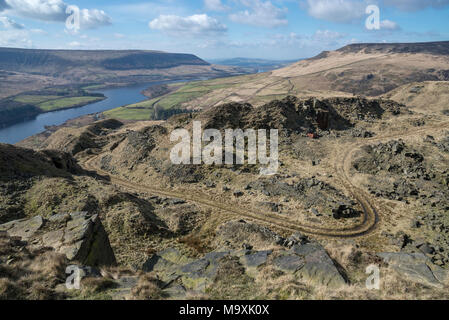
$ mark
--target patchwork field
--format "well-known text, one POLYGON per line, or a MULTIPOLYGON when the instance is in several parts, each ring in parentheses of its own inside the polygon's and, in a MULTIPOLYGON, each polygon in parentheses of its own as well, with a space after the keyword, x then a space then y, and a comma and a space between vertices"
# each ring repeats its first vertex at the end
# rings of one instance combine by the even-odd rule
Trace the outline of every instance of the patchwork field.
POLYGON ((90 96, 85 96, 81 97, 74 97, 58 99, 46 101, 41 103, 37 105, 40 109, 47 112, 57 110, 77 107, 103 100, 104 98, 100 97, 90 96))
POLYGON ((82 89, 70 87, 56 87, 54 88, 48 88, 41 90, 28 92, 0 100, 0 126, 7 126, 27 119, 31 119, 42 113, 64 109, 79 107, 105 99, 103 94, 90 93, 82 89))

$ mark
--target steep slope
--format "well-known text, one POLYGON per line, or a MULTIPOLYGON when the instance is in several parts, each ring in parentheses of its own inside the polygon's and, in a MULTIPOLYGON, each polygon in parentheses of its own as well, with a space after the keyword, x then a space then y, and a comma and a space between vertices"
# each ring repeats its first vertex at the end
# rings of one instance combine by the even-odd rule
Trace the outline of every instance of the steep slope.
POLYGON ((449 115, 449 82, 437 81, 432 81, 428 82, 424 82, 407 84, 389 92, 382 97, 384 97, 406 105, 413 109, 414 111, 424 113, 439 114, 443 113, 444 114, 449 115))

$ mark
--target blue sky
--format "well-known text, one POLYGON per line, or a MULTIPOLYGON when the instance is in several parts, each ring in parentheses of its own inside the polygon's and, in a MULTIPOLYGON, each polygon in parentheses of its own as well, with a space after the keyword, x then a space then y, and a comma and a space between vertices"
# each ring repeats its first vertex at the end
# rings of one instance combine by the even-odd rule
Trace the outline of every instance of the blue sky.
POLYGON ((449 0, 216 0, 99 0, 95 1, 79 0, 0 0, 0 46, 32 48, 71 49, 140 49, 192 53, 206 59, 240 57, 275 59, 295 59, 313 56, 324 50, 332 50, 350 43, 361 42, 412 42, 449 40, 449 0), (368 5, 376 5, 380 10, 380 30, 368 30, 365 23, 369 15, 365 12, 368 5), (67 28, 66 22, 69 15, 65 12, 69 6, 79 7, 79 30, 67 28))

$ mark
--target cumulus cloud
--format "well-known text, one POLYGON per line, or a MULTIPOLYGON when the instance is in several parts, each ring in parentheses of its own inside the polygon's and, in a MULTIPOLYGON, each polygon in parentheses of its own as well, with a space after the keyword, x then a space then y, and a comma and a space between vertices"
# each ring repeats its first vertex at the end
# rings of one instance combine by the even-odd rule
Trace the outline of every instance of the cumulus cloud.
MULTIPOLYGON (((340 23, 350 23, 356 21, 358 21, 364 17, 367 5, 372 4, 376 4, 387 7, 395 7, 402 11, 416 11, 425 9, 430 7, 435 8, 441 8, 449 5, 449 0, 382 0, 378 1, 356 0, 306 0, 305 5, 310 16, 318 19, 340 23)), ((387 28, 392 28, 392 24, 387 24, 387 28)))
POLYGON ((309 15, 315 18, 328 21, 340 23, 350 23, 354 21, 359 20, 365 15, 366 4, 363 3, 363 1, 355 0, 307 0, 307 8, 309 15))
MULTIPOLYGON (((0 11, 5 11, 9 14, 22 16, 23 17, 44 21, 65 22, 69 15, 65 12, 69 6, 68 4, 61 0, 0 0, 0 11)), ((103 10, 93 9, 82 9, 80 12, 81 29, 90 29, 111 24, 111 19, 103 10)))
POLYGON ((72 42, 71 42, 67 44, 69 47, 76 48, 83 46, 82 45, 80 42, 74 41, 72 42))
POLYGON ((24 47, 29 48, 33 46, 33 42, 29 39, 29 35, 27 31, 22 29, 22 30, 15 29, 3 30, 0 29, 0 46, 3 47, 24 47))
POLYGON ((381 29, 393 31, 396 31, 401 29, 399 25, 396 22, 388 20, 382 20, 380 24, 381 29))
POLYGON ((66 17, 65 10, 67 6, 62 0, 6 0, 6 2, 12 12, 21 16, 39 20, 50 21, 65 21, 66 17))
POLYGON ((226 11, 230 9, 229 7, 223 4, 221 0, 204 0, 204 3, 207 10, 214 11, 226 11))
POLYGON ((449 5, 449 0, 383 0, 383 4, 387 6, 393 6, 403 11, 417 11, 430 7, 437 8, 441 8, 449 5))
POLYGON ((315 40, 326 41, 331 41, 341 39, 345 37, 346 35, 341 33, 328 30, 317 30, 313 36, 314 41, 315 40))
POLYGON ((230 19, 235 22, 239 23, 246 24, 263 27, 269 27, 271 28, 289 24, 287 18, 286 20, 286 15, 288 11, 286 8, 280 8, 273 5, 271 1, 253 0, 240 0, 240 3, 249 9, 242 11, 230 15, 230 19))
POLYGON ((0 16, 0 24, 2 24, 4 28, 9 29, 24 29, 24 26, 5 16, 0 16))
POLYGON ((97 28, 101 26, 105 26, 113 24, 111 19, 103 10, 93 9, 82 9, 80 12, 80 25, 82 29, 92 29, 97 28))
POLYGON ((154 30, 159 30, 174 36, 207 36, 220 34, 227 31, 227 27, 216 19, 208 16, 207 14, 199 14, 185 17, 173 15, 161 15, 149 23, 149 27, 154 30))

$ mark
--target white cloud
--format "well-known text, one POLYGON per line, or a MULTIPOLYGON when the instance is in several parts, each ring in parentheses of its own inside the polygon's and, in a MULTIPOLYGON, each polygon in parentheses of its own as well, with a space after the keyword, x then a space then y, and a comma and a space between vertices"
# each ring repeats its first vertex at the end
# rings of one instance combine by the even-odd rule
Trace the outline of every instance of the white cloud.
MULTIPOLYGON (((395 7, 402 11, 416 11, 431 7, 436 8, 441 8, 449 5, 449 0, 382 0, 378 1, 356 0, 307 0, 305 5, 310 16, 318 19, 340 23, 349 23, 361 20, 365 15, 365 10, 368 4, 376 4, 387 7, 395 7)), ((393 28, 392 24, 387 22, 387 28, 393 28)))
POLYGON ((15 14, 34 19, 48 21, 65 21, 67 16, 65 12, 67 5, 61 0, 6 0, 7 5, 9 5, 11 12, 15 14))
POLYGON ((230 8, 222 3, 221 0, 204 0, 204 3, 207 10, 214 11, 226 11, 230 9, 230 8))
POLYGON ((350 23, 357 20, 361 19, 365 14, 366 5, 362 1, 354 0, 307 0, 307 8, 309 15, 315 18, 328 21, 342 23, 350 23))
POLYGON ((45 31, 41 29, 32 29, 29 31, 33 34, 42 35, 46 35, 49 34, 45 31))
POLYGON ((68 43, 68 46, 73 48, 77 48, 82 46, 83 45, 79 42, 75 41, 68 43))
POLYGON ((111 25, 112 21, 110 17, 102 10, 94 9, 82 9, 80 12, 80 23, 81 29, 92 29, 97 28, 103 26, 111 25))
POLYGON ((25 30, 12 29, 10 30, 0 30, 0 46, 5 47, 22 47, 29 48, 33 46, 32 42, 29 38, 29 33, 25 30))
POLYGON ((394 31, 399 30, 401 29, 399 25, 395 22, 388 20, 382 20, 380 24, 381 29, 389 30, 394 31))
POLYGON ((267 27, 271 28, 286 25, 289 23, 286 17, 288 10, 287 8, 279 8, 273 5, 271 1, 255 0, 240 0, 240 3, 249 9, 230 15, 230 19, 235 22, 239 23, 246 24, 263 27, 267 27))
POLYGON ((20 24, 9 18, 5 16, 0 16, 0 23, 7 29, 24 29, 24 25, 20 24))
POLYGON ((313 38, 314 40, 327 41, 331 41, 341 39, 345 37, 346 35, 341 33, 328 30, 317 30, 314 35, 313 38))
MULTIPOLYGON (((0 0, 0 11, 4 11, 10 15, 16 15, 38 20, 45 21, 65 22, 69 15, 65 12, 69 5, 61 0, 0 0)), ((81 29, 90 29, 111 24, 111 19, 104 11, 96 9, 82 9, 80 12, 81 29)))
POLYGON ((161 15, 149 23, 149 27, 154 30, 159 30, 174 36, 207 36, 220 34, 227 31, 227 27, 214 18, 210 17, 206 14, 199 14, 186 17, 182 17, 173 15, 161 15))
POLYGON ((424 9, 430 7, 437 8, 441 8, 449 5, 449 0, 383 0, 384 5, 389 6, 393 6, 403 11, 416 11, 424 9))

